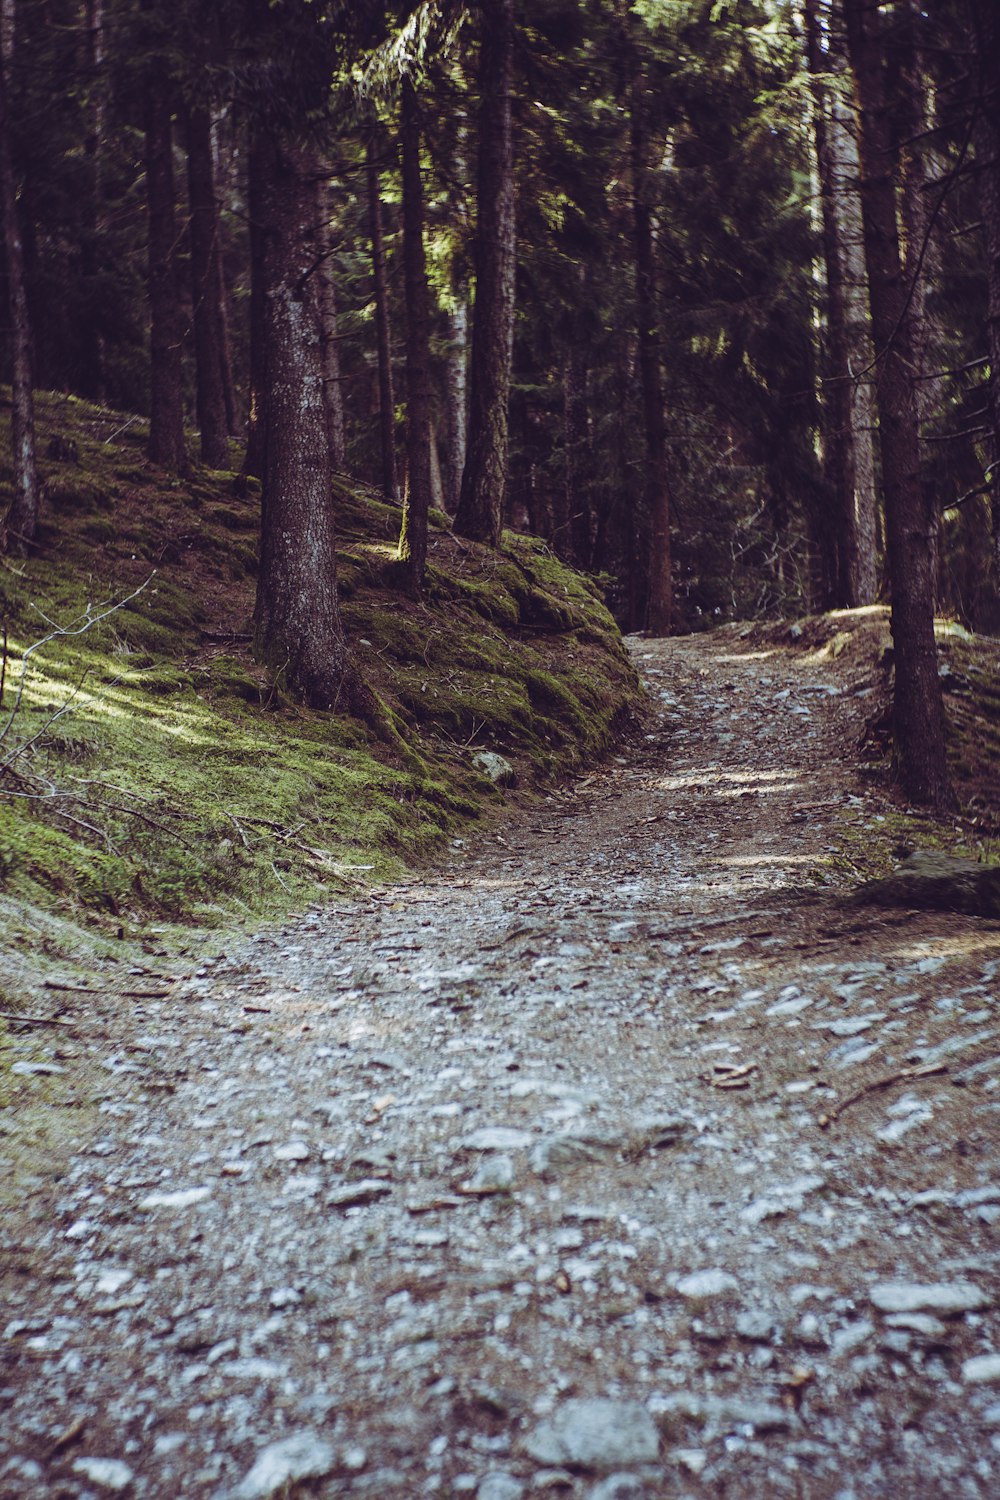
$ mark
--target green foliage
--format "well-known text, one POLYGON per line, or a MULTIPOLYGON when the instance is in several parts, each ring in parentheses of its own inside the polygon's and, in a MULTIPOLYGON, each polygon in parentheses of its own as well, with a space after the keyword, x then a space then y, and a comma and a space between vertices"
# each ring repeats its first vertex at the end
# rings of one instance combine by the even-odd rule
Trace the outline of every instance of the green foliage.
MULTIPOLYGON (((230 476, 199 472, 180 485, 138 458, 144 434, 138 422, 109 440, 117 419, 83 402, 39 396, 41 452, 51 431, 72 439, 80 456, 73 483, 92 503, 46 513, 39 555, 22 568, 0 570, 0 613, 9 631, 0 738, 0 898, 68 916, 81 912, 100 929, 141 929, 151 920, 208 925, 286 911, 373 874, 386 877, 427 856, 447 836, 497 806, 502 796, 472 764, 473 749, 489 746, 511 757, 526 788, 605 750, 637 699, 637 685, 613 623, 591 583, 572 574, 535 540, 512 536, 502 556, 451 538, 440 515, 433 528, 431 588, 421 605, 395 594, 390 565, 399 512, 344 485, 336 497, 345 540, 339 571, 352 582, 343 613, 361 665, 394 730, 387 743, 351 717, 311 714, 288 702, 250 655, 248 629, 254 589, 238 553, 254 547, 254 505, 232 498, 230 476)), ((45 486, 66 482, 55 464, 45 486)))

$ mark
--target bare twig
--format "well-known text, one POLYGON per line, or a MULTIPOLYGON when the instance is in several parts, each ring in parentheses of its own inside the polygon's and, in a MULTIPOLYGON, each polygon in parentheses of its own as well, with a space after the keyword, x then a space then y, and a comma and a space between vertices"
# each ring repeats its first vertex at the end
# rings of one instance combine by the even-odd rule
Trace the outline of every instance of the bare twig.
POLYGON ((828 1112, 820 1116, 817 1122, 820 1128, 825 1128, 834 1123, 846 1109, 871 1093, 891 1086, 899 1082, 904 1082, 946 1073, 948 1070, 946 1064, 924 1064, 918 1066, 903 1068, 873 1080, 839 1102, 828 1112))
POLYGON ((43 1017, 2 1010, 0 1010, 0 1019, 31 1025, 63 1027, 68 1028, 72 1027, 73 1023, 51 1017, 43 1017))

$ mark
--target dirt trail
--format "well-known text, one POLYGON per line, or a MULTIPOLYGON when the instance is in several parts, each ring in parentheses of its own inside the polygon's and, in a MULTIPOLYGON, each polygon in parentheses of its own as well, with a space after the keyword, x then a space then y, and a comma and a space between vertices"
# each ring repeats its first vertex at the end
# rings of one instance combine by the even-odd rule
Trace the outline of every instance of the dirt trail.
POLYGON ((713 1497, 984 1497, 1000 1493, 1000 1317, 997 1279, 1000 924, 931 914, 855 912, 814 877, 836 845, 834 817, 848 802, 873 822, 882 811, 852 765, 864 705, 844 665, 748 644, 731 630, 707 638, 633 645, 661 714, 641 747, 454 857, 447 869, 301 920, 110 1018, 111 1042, 93 1043, 110 1079, 102 1138, 70 1161, 55 1194, 42 1183, 5 1227, 0 1495, 260 1496, 286 1493, 405 1500, 424 1495, 502 1500, 543 1495, 619 1500, 713 1497), (857 1094, 832 1127, 819 1118, 857 1094), (876 1088, 908 1067, 926 1071, 876 1088))

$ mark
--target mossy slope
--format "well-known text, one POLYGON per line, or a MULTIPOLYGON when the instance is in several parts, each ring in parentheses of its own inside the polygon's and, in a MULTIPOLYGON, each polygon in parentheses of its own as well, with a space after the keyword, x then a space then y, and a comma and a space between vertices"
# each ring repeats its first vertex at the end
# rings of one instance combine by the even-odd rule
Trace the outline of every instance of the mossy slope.
MULTIPOLYGON (((272 917, 360 879, 383 878, 418 860, 502 799, 472 761, 476 748, 497 749, 513 761, 524 789, 552 779, 606 749, 638 698, 637 684, 615 627, 594 586, 560 564, 534 539, 510 536, 501 555, 450 536, 444 516, 434 518, 426 601, 413 604, 398 591, 393 557, 399 511, 345 484, 336 492, 343 614, 361 666, 401 727, 407 754, 394 753, 351 718, 313 714, 284 699, 252 660, 249 648, 259 497, 242 491, 234 475, 195 469, 190 480, 166 475, 144 459, 145 424, 66 397, 42 395, 37 405, 45 500, 37 552, 26 565, 5 558, 0 573, 0 619, 7 629, 6 676, 0 732, 0 932, 27 903, 103 932, 142 933, 151 922, 228 924, 240 916, 272 917)), ((0 451, 0 510, 10 496, 10 474, 0 451)))

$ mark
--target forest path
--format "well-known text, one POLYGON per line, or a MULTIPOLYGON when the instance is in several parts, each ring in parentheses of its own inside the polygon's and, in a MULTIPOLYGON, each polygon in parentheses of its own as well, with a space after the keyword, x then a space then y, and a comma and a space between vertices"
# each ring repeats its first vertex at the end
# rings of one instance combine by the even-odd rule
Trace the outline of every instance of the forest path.
POLYGON ((72 1159, 54 1194, 42 1185, 5 1228, 2 1496, 267 1496, 296 1480, 312 1496, 705 1500, 709 1497, 987 1497, 1000 1491, 1000 1332, 997 1299, 1000 924, 938 914, 856 911, 810 880, 837 843, 832 819, 850 805, 861 825, 883 813, 852 764, 863 710, 847 665, 748 642, 731 630, 686 640, 631 643, 659 710, 642 744, 454 857, 447 868, 305 918, 203 968, 162 996, 125 1001, 95 1053, 109 1071, 103 1136, 72 1159), (942 1062, 949 1067, 864 1093, 826 1130, 818 1121, 836 1103, 904 1067, 942 1062))

